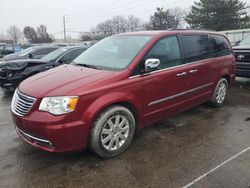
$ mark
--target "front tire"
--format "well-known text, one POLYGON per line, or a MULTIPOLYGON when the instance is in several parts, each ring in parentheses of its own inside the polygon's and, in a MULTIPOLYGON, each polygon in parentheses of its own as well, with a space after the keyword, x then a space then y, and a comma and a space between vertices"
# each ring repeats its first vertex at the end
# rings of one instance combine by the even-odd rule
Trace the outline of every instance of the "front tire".
POLYGON ((122 106, 114 105, 104 110, 98 117, 94 122, 90 132, 89 146, 92 151, 98 155, 103 158, 110 158, 115 157, 119 155, 127 149, 131 142, 133 138, 135 130, 135 119, 133 115, 130 110, 122 106))
POLYGON ((221 78, 218 82, 214 91, 213 97, 211 102, 214 107, 219 107, 223 105, 226 99, 228 91, 228 83, 227 79, 223 78, 221 78))

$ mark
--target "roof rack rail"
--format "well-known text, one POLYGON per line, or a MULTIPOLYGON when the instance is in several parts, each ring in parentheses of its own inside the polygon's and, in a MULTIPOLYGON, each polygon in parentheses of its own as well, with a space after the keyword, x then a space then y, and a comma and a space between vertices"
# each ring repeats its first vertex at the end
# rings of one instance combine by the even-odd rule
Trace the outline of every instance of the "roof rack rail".
POLYGON ((176 31, 180 30, 178 31, 187 30, 200 31, 211 31, 216 32, 214 30, 204 29, 197 29, 187 28, 181 29, 183 28, 170 28, 166 30, 171 31, 178 30, 176 31))
POLYGON ((166 29, 170 31, 175 30, 192 30, 190 29, 186 29, 174 28, 168 28, 170 29, 166 29))

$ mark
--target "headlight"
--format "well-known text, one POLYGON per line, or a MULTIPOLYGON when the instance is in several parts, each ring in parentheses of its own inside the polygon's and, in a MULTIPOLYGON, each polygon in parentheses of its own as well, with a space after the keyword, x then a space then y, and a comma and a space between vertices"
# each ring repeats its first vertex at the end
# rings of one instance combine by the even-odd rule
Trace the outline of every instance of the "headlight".
POLYGON ((68 113, 74 111, 78 100, 78 97, 74 96, 65 96, 63 97, 47 97, 43 98, 41 103, 39 107, 40 112, 41 111, 45 111, 55 115, 60 115, 68 113))
POLYGON ((8 71, 7 74, 8 79, 9 78, 13 76, 13 72, 8 71))

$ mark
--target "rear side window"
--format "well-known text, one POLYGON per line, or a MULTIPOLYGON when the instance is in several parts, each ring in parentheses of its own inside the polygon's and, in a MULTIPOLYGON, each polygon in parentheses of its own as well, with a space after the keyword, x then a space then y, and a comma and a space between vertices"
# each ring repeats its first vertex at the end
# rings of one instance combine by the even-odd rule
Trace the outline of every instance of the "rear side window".
POLYGON ((226 39, 226 38, 220 35, 210 35, 211 41, 211 49, 214 56, 220 56, 227 55, 232 53, 231 48, 229 43, 226 39))
POLYGON ((176 36, 172 36, 172 37, 165 38, 158 41, 148 53, 146 56, 146 59, 152 58, 156 58, 160 60, 161 64, 160 70, 161 69, 172 67, 179 65, 183 63, 182 60, 181 53, 178 40, 176 36))
POLYGON ((40 49, 35 52, 34 51, 34 55, 45 55, 55 50, 57 48, 42 48, 44 49, 40 49))
POLYGON ((192 62, 208 58, 210 57, 210 44, 209 40, 208 35, 183 35, 182 37, 183 45, 187 62, 192 62))

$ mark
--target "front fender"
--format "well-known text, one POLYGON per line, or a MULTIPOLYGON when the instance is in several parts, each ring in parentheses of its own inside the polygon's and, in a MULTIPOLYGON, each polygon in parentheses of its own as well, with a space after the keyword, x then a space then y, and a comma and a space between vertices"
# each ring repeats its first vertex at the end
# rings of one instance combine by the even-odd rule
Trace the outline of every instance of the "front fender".
POLYGON ((109 106, 113 105, 111 104, 124 103, 128 103, 132 106, 133 106, 136 111, 137 115, 137 125, 140 125, 141 123, 141 118, 143 113, 142 110, 142 105, 139 99, 134 94, 125 92, 113 92, 99 97, 93 102, 89 106, 85 111, 83 115, 83 120, 84 122, 88 122, 90 123, 89 127, 90 126, 100 113, 103 110, 109 106))

